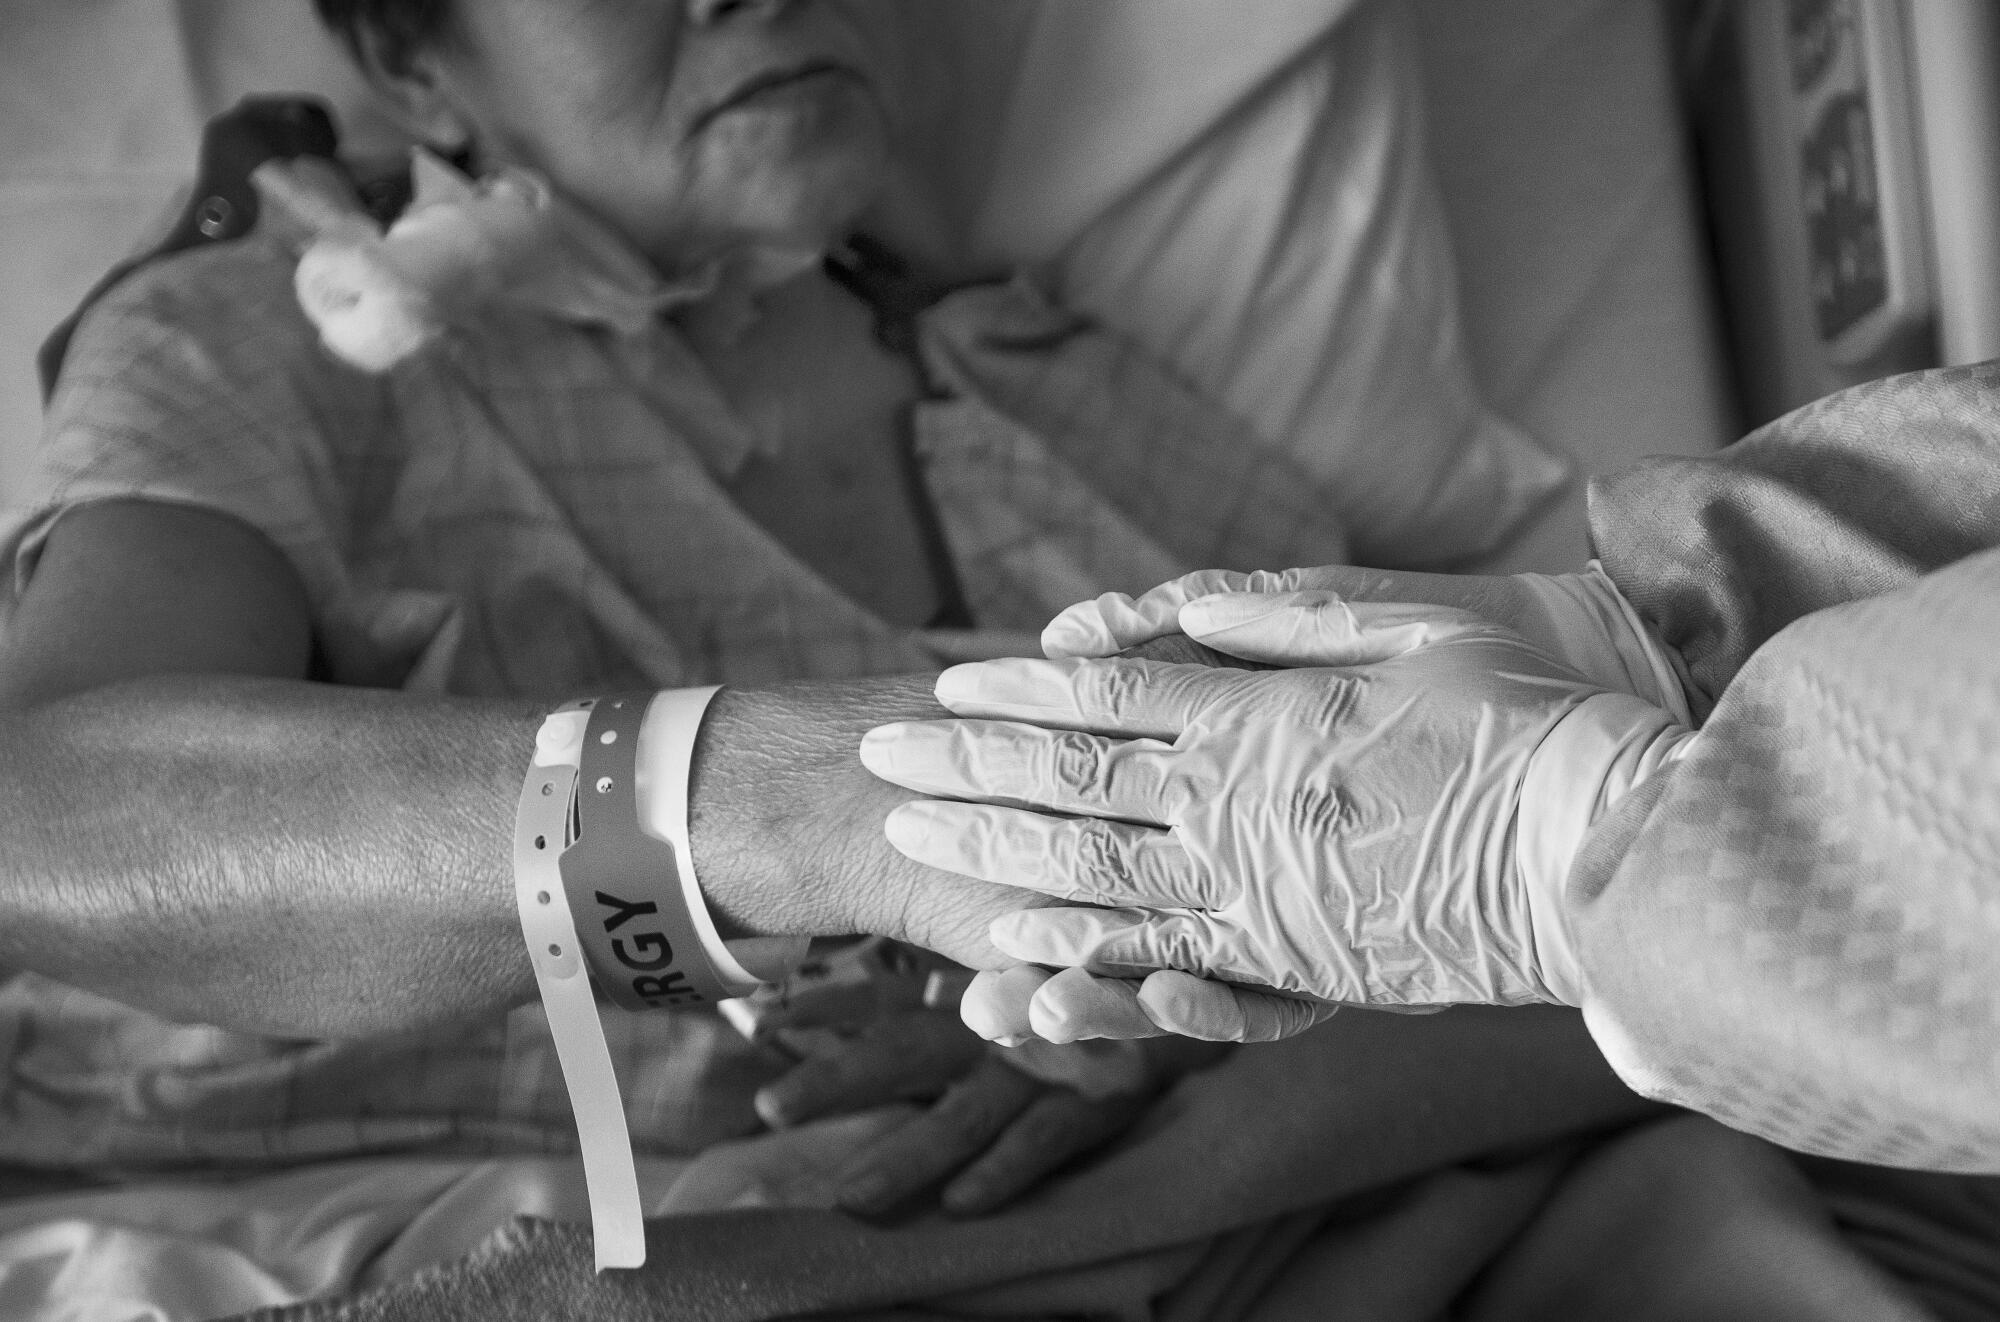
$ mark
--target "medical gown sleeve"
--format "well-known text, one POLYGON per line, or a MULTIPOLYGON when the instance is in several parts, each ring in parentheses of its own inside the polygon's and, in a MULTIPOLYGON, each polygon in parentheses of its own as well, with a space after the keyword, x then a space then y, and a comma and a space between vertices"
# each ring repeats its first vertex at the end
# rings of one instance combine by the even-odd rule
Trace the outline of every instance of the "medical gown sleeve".
POLYGON ((1568 916, 1583 964, 1586 1020, 1614 1067, 1633 1086, 1799 1150, 1889 1165, 2000 1172, 2000 549, 2000 367, 1989 365, 1876 382, 1807 407, 1710 460, 1664 460, 1602 483, 1593 493, 1593 528, 1609 572, 1687 660, 1707 719, 1687 758, 1637 791, 1594 832, 1567 883, 1568 916))

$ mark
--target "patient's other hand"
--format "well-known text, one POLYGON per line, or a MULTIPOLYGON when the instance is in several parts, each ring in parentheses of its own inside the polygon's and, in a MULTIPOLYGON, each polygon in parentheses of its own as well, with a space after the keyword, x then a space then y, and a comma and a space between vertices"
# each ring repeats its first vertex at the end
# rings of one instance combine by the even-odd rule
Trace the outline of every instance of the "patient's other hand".
POLYGON ((1212 1045, 1171 1039, 1058 1047, 1038 1043, 1027 1053, 990 1047, 960 1023, 954 1006, 891 1013, 819 1049, 757 1094, 757 1111, 774 1128, 905 1099, 927 1103, 926 1108, 855 1155, 840 1176, 839 1198, 848 1209, 867 1215, 886 1214, 935 1189, 946 1212, 971 1216, 994 1210, 1124 1132, 1175 1078, 1215 1058, 1212 1045))

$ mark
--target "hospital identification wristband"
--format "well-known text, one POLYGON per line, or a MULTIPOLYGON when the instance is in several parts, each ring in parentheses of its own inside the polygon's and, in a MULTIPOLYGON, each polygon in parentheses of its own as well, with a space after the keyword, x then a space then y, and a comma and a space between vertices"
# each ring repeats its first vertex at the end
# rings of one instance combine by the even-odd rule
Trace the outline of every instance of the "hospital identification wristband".
POLYGON ((581 744, 576 797, 577 838, 561 858, 562 877, 591 968, 609 999, 624 1008, 637 1010, 705 1004, 744 995, 762 985, 726 951, 696 882, 687 838, 686 793, 693 738, 715 688, 608 696, 593 701, 581 744), (640 758, 642 729, 653 746, 640 758), (648 815, 660 836, 647 831, 641 821, 648 815), (664 720, 648 719, 657 705, 664 720), (643 812, 665 804, 665 812, 643 812))
MULTIPOLYGON (((597 1268, 642 1266, 645 1256, 643 1213, 621 1094, 591 988, 592 976, 611 999, 631 1009, 663 1008, 732 998, 766 985, 723 943, 696 883, 688 839, 687 794, 694 741, 715 687, 572 701, 544 719, 517 809, 515 837, 516 896, 521 923, 577 1124, 593 1224, 597 1268)), ((737 943, 746 958, 775 980, 804 957, 805 939, 755 938, 737 943)))
POLYGON ((577 1126, 592 1220, 596 1269, 639 1267, 646 1260, 643 1215, 622 1099, 560 874, 559 861, 567 843, 576 781, 573 735, 565 732, 582 713, 581 705, 573 704, 547 718, 538 735, 535 761, 525 778, 516 813, 514 855, 517 908, 577 1126))

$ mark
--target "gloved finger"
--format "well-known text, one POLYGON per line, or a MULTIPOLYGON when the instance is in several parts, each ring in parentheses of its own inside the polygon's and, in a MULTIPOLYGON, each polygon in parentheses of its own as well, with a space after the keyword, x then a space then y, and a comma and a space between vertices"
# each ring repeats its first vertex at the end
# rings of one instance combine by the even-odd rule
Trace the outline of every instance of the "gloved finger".
POLYGON ((1007 722, 947 720, 893 724, 871 730, 860 745, 861 761, 876 776, 919 793, 1067 813, 1167 824, 1176 819, 1182 794, 1174 775, 1175 751, 1154 740, 1123 740, 1007 722))
POLYGON ((1062 729, 1167 740, 1175 739, 1197 715, 1244 680, 1242 670, 1130 658, 1101 660, 1080 658, 1052 661, 1011 658, 953 666, 940 674, 934 690, 939 703, 958 716, 1021 721, 1062 729))
POLYGON ((872 1144, 843 1169, 836 1185, 841 1205, 862 1213, 884 1213, 912 1196, 943 1181, 982 1153, 1047 1087, 989 1056, 980 1062, 925 1111, 872 1144))
MULTIPOLYGON (((1177 970, 1159 970, 1140 980, 1099 976, 1077 967, 1059 971, 1035 992, 1029 1006, 1030 1021, 1038 1037, 1056 1043, 1101 1038, 1132 1040, 1170 1035, 1213 1042, 1262 1042, 1291 1036, 1329 1018, 1342 1007, 1333 1004, 1258 992, 1209 981, 1177 970)), ((1446 1006, 1390 1007, 1376 1007, 1399 1013, 1435 1013, 1446 1006)))
POLYGON ((964 1025, 984 1039, 1006 1045, 1016 1045, 1034 1038, 1029 1006, 1035 994, 1052 976, 1048 971, 1032 965, 1020 965, 1001 971, 982 971, 974 976, 959 1000, 959 1014, 964 1025))
POLYGON ((1080 967, 1101 975, 1139 978, 1161 969, 1175 969, 1241 983, 1266 983, 1262 971, 1241 963, 1239 934, 1213 915, 1200 911, 1050 907, 1003 914, 990 923, 989 937, 1004 954, 1027 963, 1059 967, 1080 967))
POLYGON ((1332 1016, 1340 1007, 1329 1003, 1304 1000, 1230 986, 1176 970, 1164 970, 1148 975, 1137 994, 1141 1007, 1160 1028, 1179 1035, 1207 1041, 1266 1042, 1293 1036, 1332 1016))
POLYGON ((1282 593, 1226 593, 1199 598, 1181 609, 1180 622, 1187 635, 1217 650, 1242 659, 1282 666, 1352 666, 1384 661, 1440 641, 1498 633, 1495 625, 1469 612, 1450 607, 1406 603, 1354 602, 1325 589, 1282 593))
POLYGON ((1028 1006, 1028 1020, 1037 1037, 1057 1045, 1092 1039, 1132 1040, 1162 1036, 1167 1033, 1148 1016, 1139 999, 1140 983, 1132 980, 1097 976, 1081 968, 1065 968, 1053 975, 1034 992, 1028 1006))
POLYGON ((1148 908, 1220 908, 1237 889, 1221 883, 1185 851, 1168 831, 1109 819, 1062 817, 986 804, 920 800, 898 806, 885 818, 884 835, 899 852, 921 864, 969 877, 1026 888, 1074 902, 1148 908))
POLYGON ((1129 1095, 1093 1100, 1066 1089, 1051 1089, 1035 1099, 998 1135, 989 1148, 946 1185, 940 1200, 946 1211, 967 1216, 991 1211, 1024 1192, 1073 1159, 1096 1148, 1129 1126, 1145 1104, 1144 1097, 1129 1095))
POLYGON ((1466 576, 1379 571, 1344 564, 1247 573, 1211 569, 1198 571, 1160 585, 1135 598, 1122 593, 1111 593, 1073 605, 1056 616, 1042 632, 1043 653, 1051 659, 1070 657, 1108 657, 1157 637, 1181 631, 1180 610, 1187 603, 1215 593, 1253 592, 1272 593, 1325 588, 1351 600, 1444 601, 1456 604, 1465 591, 1466 576))
POLYGON ((801 1061, 757 1092, 752 1102, 759 1116, 772 1128, 782 1128, 825 1115, 847 1112, 895 1100, 936 1095, 972 1066, 985 1050, 985 1045, 948 1011, 916 1011, 883 1021, 872 1030, 845 1040, 837 1050, 801 1061))
POLYGON ((956 968, 938 968, 928 972, 921 994, 921 1003, 926 1008, 953 1008, 960 1005, 963 995, 977 975, 971 970, 956 968))
POLYGON ((1250 576, 1226 570, 1201 570, 1164 583, 1135 598, 1123 593, 1110 593, 1070 606, 1053 618, 1040 636, 1044 654, 1051 659, 1074 657, 1109 657, 1126 649, 1180 630, 1177 614, 1185 602, 1212 592, 1243 590, 1250 576))

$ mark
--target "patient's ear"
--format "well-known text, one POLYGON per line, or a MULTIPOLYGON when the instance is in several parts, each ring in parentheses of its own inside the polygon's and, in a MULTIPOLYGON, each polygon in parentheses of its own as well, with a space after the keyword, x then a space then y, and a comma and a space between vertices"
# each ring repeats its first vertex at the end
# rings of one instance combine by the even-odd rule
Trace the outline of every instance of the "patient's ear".
POLYGON ((363 76, 384 99, 400 126, 418 140, 449 157, 463 150, 473 141, 473 121, 455 92, 447 53, 431 47, 411 47, 370 30, 357 35, 355 55, 363 76))

